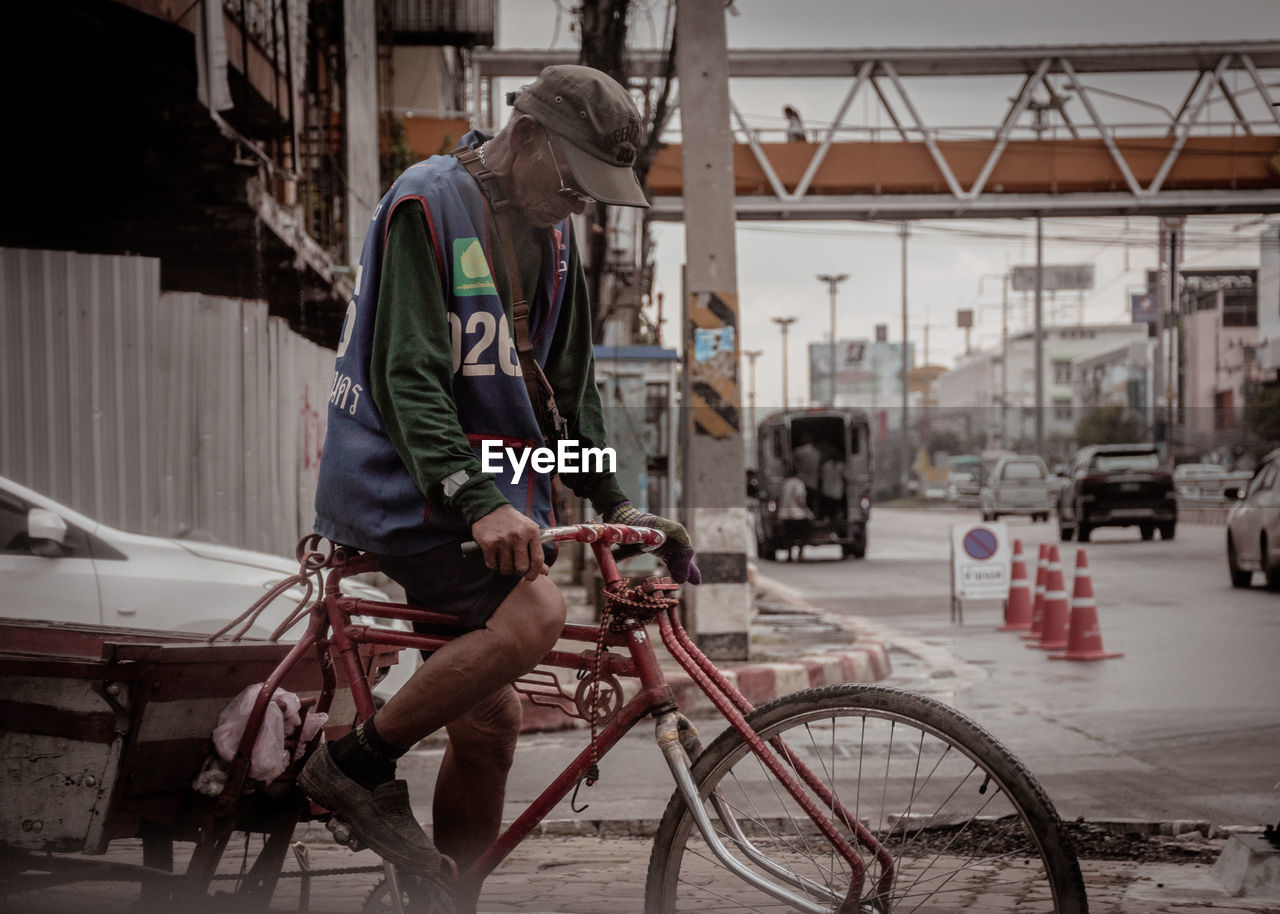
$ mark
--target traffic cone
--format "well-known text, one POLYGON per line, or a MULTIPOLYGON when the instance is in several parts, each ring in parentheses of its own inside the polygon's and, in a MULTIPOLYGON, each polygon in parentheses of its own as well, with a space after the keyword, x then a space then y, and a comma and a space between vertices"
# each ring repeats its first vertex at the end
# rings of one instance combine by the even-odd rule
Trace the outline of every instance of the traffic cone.
POLYGON ((1019 637, 1025 640, 1039 641, 1043 627, 1044 613, 1044 599, 1047 571, 1049 548, 1047 544, 1040 544, 1035 585, 1033 593, 1032 614, 1030 629, 1019 637))
POLYGON ((1026 631, 1030 629, 1032 616, 1032 605, 1031 586, 1027 576, 1021 541, 1014 538, 1010 586, 1006 602, 1004 623, 997 631, 1026 631))
POLYGON ((1043 627, 1039 641, 1027 646, 1047 650, 1061 650, 1067 647, 1071 611, 1066 592, 1062 569, 1057 546, 1051 544, 1044 600, 1044 616, 1043 627))
POLYGON ((1084 548, 1079 548, 1078 553, 1071 605, 1069 632, 1065 653, 1049 655, 1051 659, 1062 660, 1091 661, 1123 657, 1123 653, 1109 653, 1104 651, 1101 637, 1096 604, 1084 548))

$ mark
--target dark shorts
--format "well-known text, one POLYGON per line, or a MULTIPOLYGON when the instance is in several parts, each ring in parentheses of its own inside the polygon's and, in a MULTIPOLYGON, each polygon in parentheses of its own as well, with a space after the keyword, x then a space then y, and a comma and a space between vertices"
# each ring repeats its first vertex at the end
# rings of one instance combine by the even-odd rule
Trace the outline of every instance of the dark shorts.
POLYGON ((784 538, 786 546, 803 545, 811 533, 812 521, 805 519, 788 519, 783 521, 784 538))
MULTIPOLYGON (((482 552, 463 554, 459 542, 445 544, 425 552, 404 556, 379 556, 379 569, 405 588, 409 602, 435 612, 457 617, 462 627, 469 630, 482 628, 500 605, 524 577, 517 575, 503 575, 486 567, 482 552)), ((543 548, 548 566, 554 562, 556 554, 555 544, 546 544, 543 548)), ((429 632, 428 628, 415 623, 415 630, 429 632)))

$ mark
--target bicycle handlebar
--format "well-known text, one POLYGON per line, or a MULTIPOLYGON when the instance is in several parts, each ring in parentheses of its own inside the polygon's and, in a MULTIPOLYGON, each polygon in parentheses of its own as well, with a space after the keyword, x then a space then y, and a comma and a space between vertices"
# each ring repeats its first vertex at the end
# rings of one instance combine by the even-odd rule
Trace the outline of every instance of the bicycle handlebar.
MULTIPOLYGON (((665 541, 665 534, 658 530, 646 527, 635 527, 618 524, 593 523, 547 528, 543 529, 540 534, 540 543, 574 541, 584 543, 602 542, 611 544, 638 545, 642 547, 642 551, 651 551, 661 546, 665 541)), ((468 541, 461 544, 462 554, 471 554, 479 550, 479 545, 473 541, 468 541)))

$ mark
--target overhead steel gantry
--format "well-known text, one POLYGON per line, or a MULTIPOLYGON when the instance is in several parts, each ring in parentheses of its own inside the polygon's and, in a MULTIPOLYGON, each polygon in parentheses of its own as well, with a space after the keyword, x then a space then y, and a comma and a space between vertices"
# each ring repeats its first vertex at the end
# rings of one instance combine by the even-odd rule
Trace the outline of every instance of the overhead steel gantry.
MULTIPOLYGON (((980 218, 1043 215, 1146 215, 1280 211, 1280 114, 1275 91, 1280 85, 1280 41, 840 50, 836 49, 730 50, 729 76, 761 78, 848 78, 848 88, 831 125, 810 133, 811 142, 771 141, 769 131, 751 127, 735 103, 735 207, 739 220, 980 218), (986 81, 977 90, 1010 98, 1000 124, 959 127, 928 124, 903 81, 1003 76, 1022 77, 1014 96, 986 81), (1142 73, 1163 74, 1161 86, 1180 81, 1189 86, 1178 110, 1099 85, 1111 77, 1142 73), (860 123, 849 116, 855 100, 871 92, 890 127, 860 123), (1134 122, 1117 111, 1117 102, 1162 112, 1160 119, 1134 122), (1226 110, 1228 117, 1207 118, 1209 110, 1226 110)), ((476 112, 494 112, 493 79, 534 76, 545 65, 576 62, 573 52, 476 51, 472 55, 476 112)), ((680 221, 683 213, 680 145, 672 142, 660 151, 649 173, 653 220, 680 221)), ((630 60, 634 79, 658 78, 666 61, 664 51, 636 51, 630 60)))

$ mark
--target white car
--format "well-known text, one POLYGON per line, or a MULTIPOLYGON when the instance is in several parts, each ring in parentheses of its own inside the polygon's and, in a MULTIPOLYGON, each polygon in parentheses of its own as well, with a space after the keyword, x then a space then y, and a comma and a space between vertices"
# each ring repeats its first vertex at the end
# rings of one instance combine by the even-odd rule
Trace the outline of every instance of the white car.
POLYGON ((1231 487, 1242 488, 1249 482, 1252 474, 1248 472, 1229 471, 1221 465, 1204 463, 1191 463, 1177 466, 1173 473, 1173 482, 1178 495, 1183 498, 1194 499, 1219 500, 1223 498, 1224 489, 1231 487))
POLYGON ((979 497, 983 521, 994 521, 1005 515, 1027 515, 1033 519, 1047 522, 1054 503, 1055 489, 1051 484, 1046 466, 1040 456, 1002 456, 983 482, 979 497))
MULTIPOLYGON (((211 633, 224 627, 278 582, 299 570, 296 561, 285 557, 200 542, 134 534, 99 523, 6 478, 0 476, 0 617, 167 631, 211 633)), ((295 608, 305 589, 298 585, 272 603, 246 635, 264 639, 295 608)), ((402 651, 398 662, 374 691, 384 701, 410 676, 419 661, 416 651, 402 651)), ((386 601, 385 592, 359 581, 343 580, 342 592, 361 598, 386 601)), ((305 627, 305 620, 284 637, 296 639, 305 627)), ((385 623, 407 630, 407 623, 385 623)))
POLYGON ((1227 560, 1232 587, 1249 587, 1255 571, 1262 571, 1268 589, 1280 591, 1280 449, 1270 452, 1260 463, 1245 489, 1228 488, 1226 497, 1238 499, 1227 516, 1227 560))

